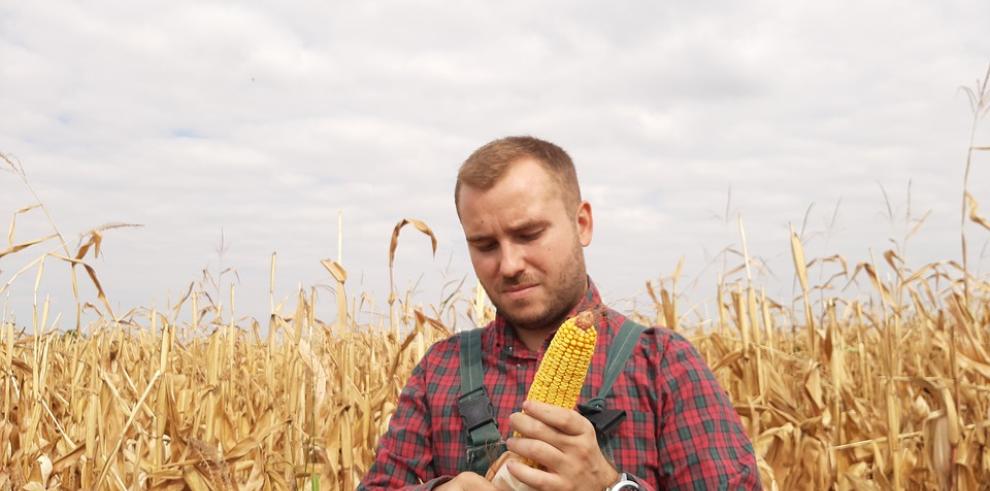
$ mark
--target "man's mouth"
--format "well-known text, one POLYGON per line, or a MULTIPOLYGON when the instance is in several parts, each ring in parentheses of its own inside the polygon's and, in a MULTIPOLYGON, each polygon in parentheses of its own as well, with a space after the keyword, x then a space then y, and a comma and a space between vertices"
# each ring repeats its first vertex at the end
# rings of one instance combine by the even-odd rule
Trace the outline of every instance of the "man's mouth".
POLYGON ((538 285, 535 284, 529 284, 525 285, 516 285, 504 288, 502 293, 506 296, 510 298, 518 298, 526 295, 538 285))

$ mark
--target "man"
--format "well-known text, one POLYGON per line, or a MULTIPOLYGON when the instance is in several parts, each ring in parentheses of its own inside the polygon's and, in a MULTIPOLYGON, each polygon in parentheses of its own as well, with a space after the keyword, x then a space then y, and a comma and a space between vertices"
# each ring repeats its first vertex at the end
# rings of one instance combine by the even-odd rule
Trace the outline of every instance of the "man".
MULTIPOLYGON (((583 249, 591 243, 593 228, 591 204, 582 200, 574 167, 568 155, 557 145, 531 137, 510 137, 493 141, 475 151, 461 166, 455 189, 455 205, 464 231, 475 273, 497 310, 496 319, 480 333, 484 392, 491 401, 493 424, 509 450, 540 464, 540 469, 509 461, 508 470, 521 483, 540 490, 713 489, 760 489, 760 482, 752 447, 727 396, 690 342, 665 328, 643 330, 606 400, 608 407, 627 416, 600 443, 594 425, 579 412, 524 401, 540 360, 558 326, 568 317, 589 309, 598 312, 598 343, 581 400, 585 400, 601 388, 609 347, 626 318, 602 304, 597 289, 586 274, 583 249)), ((461 409, 461 335, 434 344, 415 369, 401 395, 387 433, 381 438, 375 462, 358 489, 436 489, 446 491, 495 489, 467 459, 468 434, 461 409)))

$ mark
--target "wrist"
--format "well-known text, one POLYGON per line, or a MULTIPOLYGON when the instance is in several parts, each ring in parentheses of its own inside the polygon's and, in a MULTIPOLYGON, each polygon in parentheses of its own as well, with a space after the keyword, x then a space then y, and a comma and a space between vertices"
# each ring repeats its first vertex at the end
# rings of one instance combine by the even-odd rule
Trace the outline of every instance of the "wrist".
POLYGON ((609 466, 606 472, 604 480, 604 485, 599 488, 606 490, 606 491, 611 490, 613 486, 621 480, 622 476, 620 472, 613 468, 614 467, 609 466))
POLYGON ((643 489, 639 482, 632 476, 622 473, 617 473, 617 478, 610 485, 605 488, 605 491, 624 491, 639 490, 643 489))
POLYGON ((424 488, 427 490, 433 490, 442 491, 447 483, 453 479, 453 476, 441 476, 425 483, 424 484, 424 488))

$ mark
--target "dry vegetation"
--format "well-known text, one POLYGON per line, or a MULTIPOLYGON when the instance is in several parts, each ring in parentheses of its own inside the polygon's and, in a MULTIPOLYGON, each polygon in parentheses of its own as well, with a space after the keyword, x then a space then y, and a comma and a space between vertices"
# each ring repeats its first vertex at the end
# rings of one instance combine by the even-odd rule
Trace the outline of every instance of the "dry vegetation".
MULTIPOLYGON (((450 334, 442 321, 460 305, 480 320, 491 316, 490 306, 455 302, 427 314, 397 299, 392 306, 396 327, 353 323, 359 300, 351 296, 333 323, 314 318, 315 293, 300 293, 290 314, 276 306, 267 335, 257 324, 237 325, 198 286, 171 312, 137 310, 85 325, 79 334, 51 331, 44 303, 38 306, 39 335, 33 336, 6 323, 0 337, 0 411, 0 488, 118 488, 269 489, 319 485, 326 489, 352 489, 371 461, 376 439, 384 429, 402 383, 427 346, 450 334), (191 322, 179 323, 180 312, 195 312, 191 322)), ((765 484, 782 489, 874 489, 901 488, 978 489, 990 476, 990 282, 971 278, 969 302, 964 297, 956 264, 932 264, 914 271, 899 264, 895 253, 886 254, 896 280, 883 283, 875 273, 878 265, 860 264, 846 275, 836 257, 837 278, 848 280, 858 273, 877 293, 861 300, 811 302, 815 287, 807 287, 808 308, 787 309, 742 284, 722 288, 715 328, 702 333, 679 317, 674 292, 658 286, 655 309, 644 322, 660 321, 688 334, 731 395, 758 451, 765 484)), ((341 267, 327 263, 336 276, 345 280, 341 267)), ((800 243, 795 240, 795 256, 800 257, 800 243)))
MULTIPOLYGON (((69 332, 53 330, 46 301, 35 302, 33 324, 26 329, 5 321, 0 326, 0 489, 270 489, 299 488, 352 489, 371 461, 377 437, 383 432, 405 378, 430 344, 449 335, 449 319, 459 313, 481 323, 493 315, 483 298, 450 297, 425 312, 392 294, 383 320, 373 325, 355 322, 367 298, 345 294, 346 271, 334 260, 322 263, 335 282, 336 320, 315 318, 316 290, 300 291, 292 307, 274 304, 267 326, 234 318, 234 290, 221 302, 216 282, 197 282, 175 307, 165 312, 143 309, 114 314, 86 257, 98 253, 103 229, 93 230, 72 255, 59 234, 16 244, 12 226, 4 256, 26 257, 22 251, 47 241, 60 241, 63 254, 51 252, 29 262, 0 287, 0 294, 22 276, 38 275, 53 260, 66 263, 84 270, 97 291, 97 306, 78 300, 77 318, 89 311, 100 317, 69 332)), ((720 285, 712 319, 689 320, 676 289, 677 275, 649 286, 653 309, 635 314, 643 322, 664 324, 690 336, 730 395, 755 445, 765 486, 772 489, 989 489, 990 460, 990 281, 970 274, 963 235, 963 259, 909 267, 893 249, 882 254, 882 259, 849 266, 840 255, 807 261, 799 236, 790 237, 799 298, 776 302, 746 279, 720 285), (824 273, 822 285, 810 285, 808 267, 824 273)), ((964 186, 963 219, 983 234, 990 227, 964 186)), ((975 120, 985 111, 986 79, 973 95, 975 120)), ((408 223, 433 238, 425 224, 405 220, 395 227, 393 253, 401 227, 408 223)), ((744 248, 742 272, 752 263, 744 248)))

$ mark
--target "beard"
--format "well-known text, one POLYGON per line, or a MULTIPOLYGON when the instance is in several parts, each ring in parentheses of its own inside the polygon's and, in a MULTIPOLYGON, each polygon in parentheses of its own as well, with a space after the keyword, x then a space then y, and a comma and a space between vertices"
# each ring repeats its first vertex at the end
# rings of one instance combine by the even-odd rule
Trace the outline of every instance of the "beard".
MULTIPOLYGON (((548 281, 541 282, 547 295, 543 305, 536 312, 525 315, 514 313, 512 309, 498 301, 488 292, 489 296, 497 310, 509 323, 518 329, 539 331, 555 328, 562 323, 567 315, 579 302, 587 287, 587 276, 581 246, 577 243, 571 253, 570 259, 566 263, 571 266, 562 270, 553 278, 548 281)), ((503 279, 500 287, 529 284, 534 282, 531 276, 525 274, 509 279, 503 279)))

